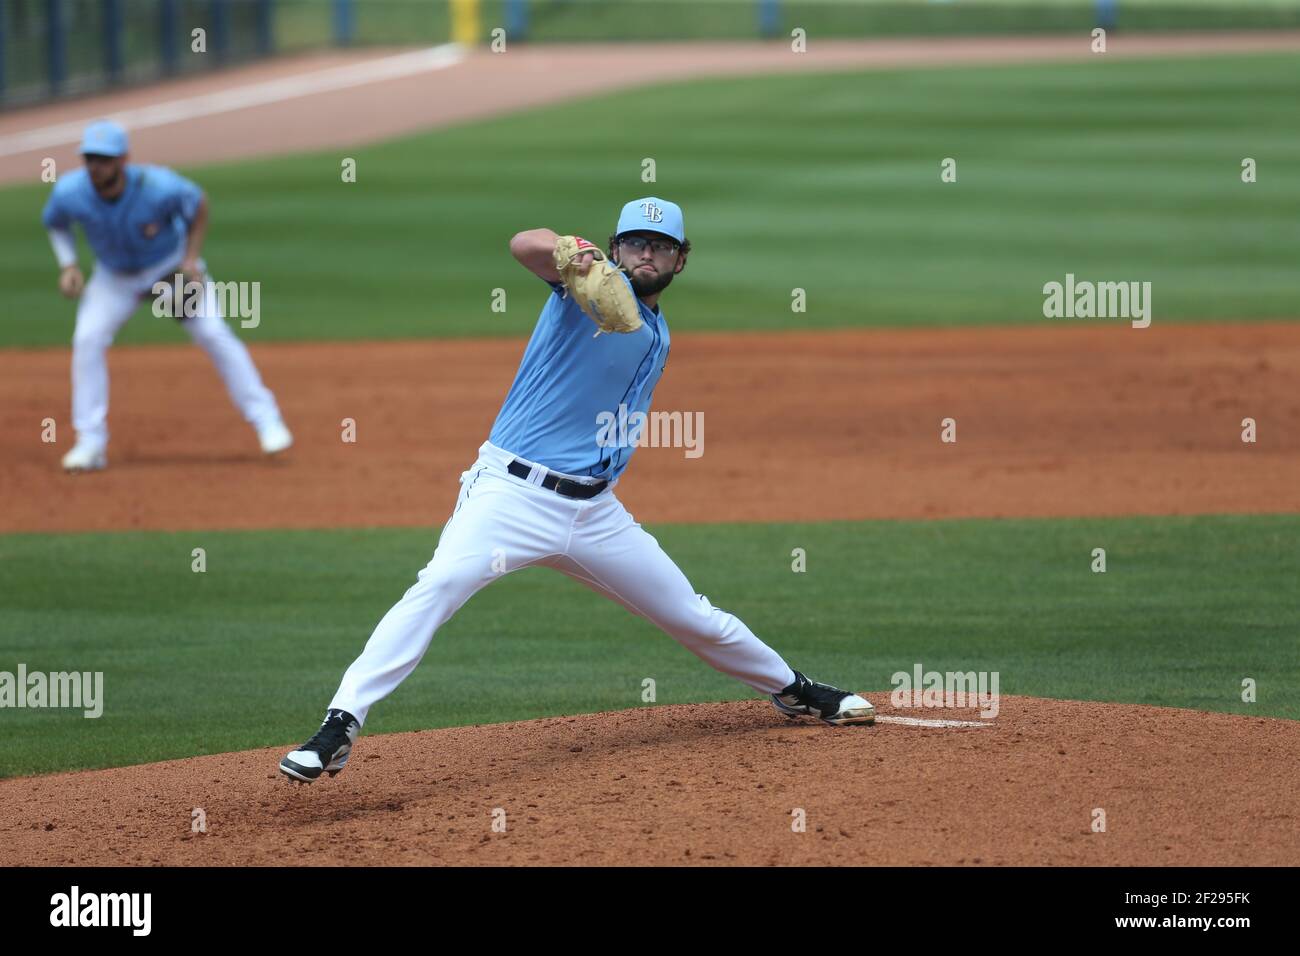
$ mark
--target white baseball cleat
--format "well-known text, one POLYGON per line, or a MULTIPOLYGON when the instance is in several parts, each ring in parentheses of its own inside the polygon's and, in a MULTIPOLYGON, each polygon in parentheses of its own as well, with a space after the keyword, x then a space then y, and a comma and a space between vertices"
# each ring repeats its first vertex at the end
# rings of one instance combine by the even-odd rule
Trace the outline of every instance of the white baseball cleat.
POLYGON ((62 467, 66 472, 73 473, 105 469, 107 463, 106 450, 101 446, 93 444, 78 442, 62 459, 62 467))
POLYGON ((268 455, 274 455, 288 449, 293 443, 293 436, 283 422, 279 419, 259 429, 258 436, 262 451, 268 455))

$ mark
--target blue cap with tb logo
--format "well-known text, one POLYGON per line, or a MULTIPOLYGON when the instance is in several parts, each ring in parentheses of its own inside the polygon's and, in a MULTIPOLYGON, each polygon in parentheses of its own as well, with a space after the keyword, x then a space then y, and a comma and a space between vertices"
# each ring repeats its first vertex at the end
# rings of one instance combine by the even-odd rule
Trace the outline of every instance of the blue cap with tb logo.
POLYGON ((623 208, 617 224, 616 235, 637 231, 652 231, 666 235, 681 243, 685 240, 682 209, 677 204, 654 197, 648 197, 627 203, 623 208))

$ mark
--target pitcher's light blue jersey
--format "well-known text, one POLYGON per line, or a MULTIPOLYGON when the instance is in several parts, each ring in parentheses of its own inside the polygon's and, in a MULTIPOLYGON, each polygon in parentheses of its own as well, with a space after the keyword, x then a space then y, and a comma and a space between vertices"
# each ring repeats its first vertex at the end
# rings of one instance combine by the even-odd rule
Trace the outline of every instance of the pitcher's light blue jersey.
POLYGON ((47 229, 68 229, 75 223, 80 223, 97 260, 110 269, 121 272, 135 272, 163 262, 183 251, 189 224, 195 216, 203 194, 196 184, 166 167, 128 163, 125 167, 126 184, 122 194, 113 201, 104 200, 97 193, 84 167, 59 177, 44 208, 42 220, 47 229))
POLYGON ((643 325, 635 332, 594 335, 597 327, 559 283, 548 283, 553 290, 541 313, 512 384, 490 434, 489 442, 517 455, 562 473, 615 480, 627 466, 639 429, 628 426, 626 435, 602 426, 602 414, 624 421, 638 411, 648 416, 655 386, 665 368, 670 344, 669 330, 661 309, 651 309, 638 299, 643 325))

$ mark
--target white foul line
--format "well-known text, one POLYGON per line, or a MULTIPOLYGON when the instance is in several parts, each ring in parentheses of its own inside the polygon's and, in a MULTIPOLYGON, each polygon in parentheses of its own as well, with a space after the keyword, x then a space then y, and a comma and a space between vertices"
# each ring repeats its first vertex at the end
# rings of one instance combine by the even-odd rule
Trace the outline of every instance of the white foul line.
POLYGON ((982 727, 993 726, 992 721, 969 721, 938 719, 928 719, 900 716, 877 716, 875 721, 930 728, 969 727, 982 727))
MULTIPOLYGON (((450 67, 465 59, 464 49, 456 44, 445 44, 435 47, 243 86, 117 112, 106 116, 132 131, 207 116, 450 67)), ((34 128, 0 138, 0 157, 79 141, 88 119, 34 128)))

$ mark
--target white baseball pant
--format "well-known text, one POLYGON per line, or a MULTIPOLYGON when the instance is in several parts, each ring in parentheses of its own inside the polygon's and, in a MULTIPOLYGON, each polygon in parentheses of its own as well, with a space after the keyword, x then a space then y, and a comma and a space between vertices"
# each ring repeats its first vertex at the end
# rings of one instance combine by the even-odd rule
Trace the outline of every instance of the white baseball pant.
POLYGON ((505 468, 515 456, 485 441, 473 466, 462 474, 459 497, 430 563, 418 573, 418 580, 378 624, 359 657, 349 666, 329 707, 347 711, 363 723, 371 706, 394 690, 416 668, 436 632, 472 595, 507 572, 538 564, 555 568, 655 624, 708 664, 765 694, 780 692, 795 679, 791 667, 735 616, 714 606, 696 591, 655 539, 633 519, 609 487, 588 501, 568 498, 539 486, 546 470, 534 465, 528 480, 509 474, 505 468))
MULTIPOLYGON (((107 426, 109 379, 106 352, 118 332, 140 304, 142 296, 151 296, 154 283, 172 274, 181 262, 180 257, 137 272, 119 272, 97 264, 83 291, 77 311, 72 358, 72 421, 79 441, 105 448, 109 435, 107 426)), ((280 412, 273 394, 263 383, 247 349, 223 319, 215 290, 210 283, 198 314, 180 322, 193 340, 206 352, 219 373, 236 408, 253 427, 259 429, 280 419, 280 412)))

